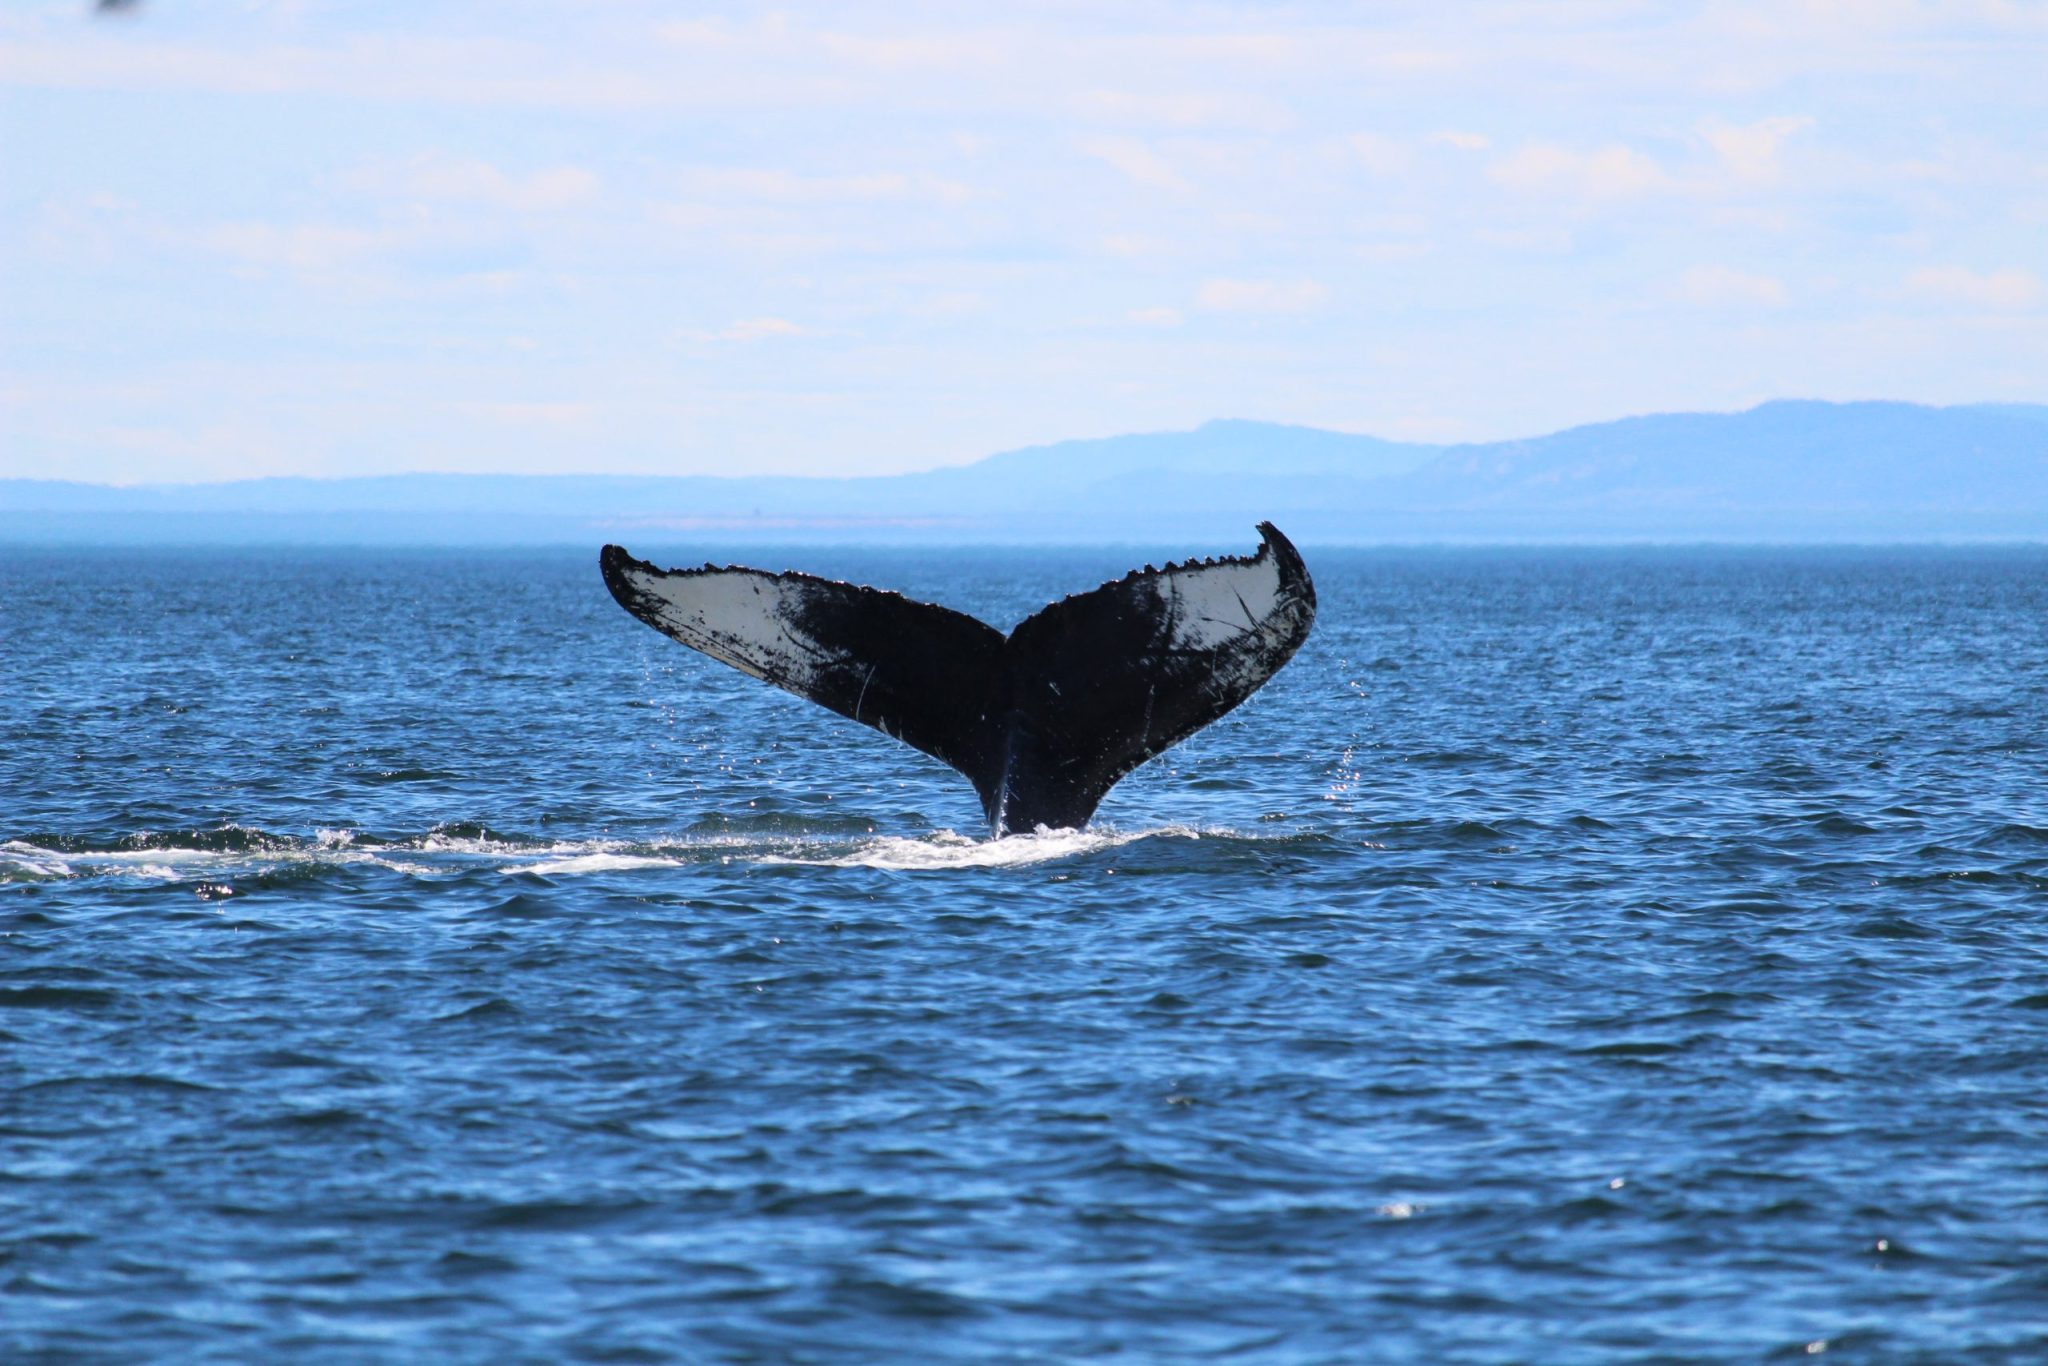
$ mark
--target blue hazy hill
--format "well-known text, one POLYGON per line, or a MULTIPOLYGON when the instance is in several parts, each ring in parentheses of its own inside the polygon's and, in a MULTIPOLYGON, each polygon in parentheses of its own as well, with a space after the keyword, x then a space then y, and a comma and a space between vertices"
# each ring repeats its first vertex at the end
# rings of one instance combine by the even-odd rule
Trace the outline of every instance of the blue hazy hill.
POLYGON ((1886 402, 1777 401, 1744 412, 1653 415, 1585 426, 1527 440, 1440 446, 1250 421, 1215 421, 1193 430, 1072 441, 996 454, 974 463, 907 475, 866 478, 416 475, 115 487, 53 481, 0 481, 0 540, 15 542, 139 542, 587 543, 611 537, 648 545, 712 541, 879 540, 973 541, 1112 540, 1177 544, 1193 538, 1244 538, 1254 520, 1271 517, 1298 539, 1319 542, 1539 540, 1902 540, 2048 538, 2048 407, 2002 403, 1941 408, 1886 402))

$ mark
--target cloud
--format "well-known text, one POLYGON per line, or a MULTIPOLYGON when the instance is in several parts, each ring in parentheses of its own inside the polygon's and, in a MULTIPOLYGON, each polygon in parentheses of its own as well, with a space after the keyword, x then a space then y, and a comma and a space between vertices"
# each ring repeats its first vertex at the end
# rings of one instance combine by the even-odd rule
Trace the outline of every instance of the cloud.
POLYGON ((1487 173, 1498 183, 1519 191, 1541 194, 1557 194, 1586 199, 1617 199, 1672 188, 1673 180, 1655 160, 1618 142, 1583 153, 1550 143, 1526 144, 1513 155, 1490 166, 1487 173))
POLYGON ((0 44, 0 82, 60 89, 164 90, 265 96, 323 95, 354 103, 370 100, 420 101, 459 105, 503 105, 619 111, 679 104, 705 104, 738 92, 658 79, 660 75, 619 65, 594 66, 565 61, 557 43, 489 38, 425 38, 410 34, 344 36, 320 45, 247 43, 214 46, 145 37, 128 45, 91 42, 77 38, 0 44))
POLYGON ((1398 140, 1370 132, 1360 132, 1350 136, 1346 141, 1358 159, 1368 170, 1380 175, 1393 175, 1406 171, 1411 161, 1408 147, 1398 140))
POLYGON ((1788 300, 1784 282, 1773 276, 1746 272, 1725 266, 1695 266, 1685 271, 1679 278, 1677 296, 1686 302, 1705 307, 1744 306, 1782 307, 1788 300))
POLYGON ((1106 162, 1134 182, 1147 187, 1184 192, 1190 187, 1172 164, 1141 140, 1127 137, 1090 137, 1081 139, 1078 145, 1083 152, 1106 162))
POLYGON ((1114 256, 1137 259, 1164 257, 1175 249, 1175 241, 1165 237, 1131 233, 1112 233, 1099 238, 1099 244, 1102 251, 1114 256))
POLYGON ((248 267, 285 269, 308 274, 326 273, 353 267, 400 244, 393 233, 322 224, 278 224, 259 222, 239 222, 219 225, 200 234, 201 244, 248 267))
POLYGON ((595 173, 580 167, 565 165, 539 170, 523 176, 510 174, 484 161, 455 159, 432 152, 401 165, 366 168, 346 178, 347 183, 372 193, 401 198, 477 203, 518 212, 542 212, 562 209, 594 197, 601 183, 595 173))
POLYGON ((1701 133, 1720 158, 1727 170, 1740 180, 1755 182, 1774 182, 1780 175, 1779 150, 1784 141, 1796 133, 1813 126, 1813 119, 1804 117, 1772 117, 1747 125, 1732 125, 1713 120, 1702 126, 1701 133))
POLYGON ((957 204, 973 197, 972 187, 960 181, 938 176, 891 171, 829 176, 812 176, 779 169, 703 168, 690 175, 691 188, 702 194, 726 200, 736 199, 802 205, 873 202, 922 198, 957 204))
POLYGON ((807 329, 780 317, 763 317, 739 321, 726 328, 712 331, 696 331, 683 334, 690 340, 711 343, 754 343, 772 338, 804 335, 807 329))
POLYGON ((1205 309, 1218 312, 1273 314, 1296 314, 1314 311, 1327 300, 1328 292, 1325 286, 1311 279, 1272 280, 1211 279, 1203 283, 1198 292, 1198 303, 1205 309))
MULTIPOLYGON (((906 70, 922 68, 945 72, 998 69, 1012 58, 1012 44, 996 33, 970 33, 893 34, 887 37, 820 31, 815 33, 816 44, 835 61, 849 67, 876 69, 893 74, 906 70)), ((786 25, 787 21, 776 15, 770 25, 786 25)))
POLYGON ((1151 94, 1120 90, 1091 90, 1075 95, 1070 104, 1080 116, 1099 122, 1189 130, 1219 127, 1277 131, 1290 127, 1295 119, 1285 107, 1271 100, 1247 95, 1208 92, 1151 94))
POLYGON ((449 405, 456 410, 509 426, 524 428, 564 428, 585 425, 597 412, 590 403, 576 402, 516 401, 512 402, 460 402, 449 405))
MULTIPOLYGON (((1089 430, 1148 430, 1188 413, 1297 411, 1360 429, 1410 413, 1458 413, 1474 434, 1715 400, 1759 383, 1787 392, 1956 398, 2037 393, 2048 370, 2048 185, 2040 62, 2048 6, 1979 0, 1747 0, 1697 7, 1605 0, 1482 7, 1269 3, 977 11, 933 6, 495 6, 462 19, 420 7, 146 2, 140 25, 84 24, 85 0, 0 7, 0 85, 38 135, 14 150, 0 225, 10 324, 51 341, 31 370, 162 382, 163 395, 119 405, 45 393, 28 410, 50 438, 0 440, 0 468, 41 468, 60 445, 87 471, 103 427, 203 431, 206 393, 302 394, 271 423, 285 454, 299 432, 367 461, 437 461, 449 435, 419 425, 420 396, 592 400, 625 462, 686 449, 712 469, 734 448, 815 468, 895 468, 1089 430), (366 355, 389 362, 374 383, 335 385, 333 371, 366 355), (1399 334, 1373 385, 1348 384, 1358 362, 1399 334), (172 382, 195 357, 217 364, 217 385, 172 382), (1152 386, 1125 404, 1102 375, 1152 386), (1718 347, 1730 325, 1750 327, 1743 348, 1718 347), (1217 347, 1225 329, 1259 346, 1217 347)), ((568 443, 522 446, 497 431, 473 459, 573 463, 568 443)))
POLYGON ((942 319, 967 317, 987 312, 990 305, 987 296, 976 290, 952 290, 938 293, 922 300, 906 309, 913 316, 930 319, 942 319))
POLYGON ((1509 228, 1481 227, 1473 233, 1475 240, 1504 250, 1555 255, 1569 253, 1576 246, 1573 232, 1561 227, 1522 226, 1509 228))
POLYGON ((1904 284, 1909 293, 1937 302, 1998 311, 2018 311, 2033 308, 2044 300, 2043 280, 2033 271, 2017 268, 1980 273, 1958 265, 1948 265, 1915 269, 1905 277, 1904 284))

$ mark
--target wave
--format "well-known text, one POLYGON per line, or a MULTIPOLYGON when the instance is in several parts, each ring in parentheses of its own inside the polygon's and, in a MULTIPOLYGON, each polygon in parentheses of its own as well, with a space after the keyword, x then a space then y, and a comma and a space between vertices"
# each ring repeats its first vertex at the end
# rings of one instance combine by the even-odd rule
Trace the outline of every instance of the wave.
POLYGON ((658 868, 676 868, 698 860, 652 853, 636 853, 605 849, 574 853, 569 856, 503 867, 501 871, 510 874, 525 874, 547 876, 564 876, 658 868))
POLYGON ((1191 827, 1173 825, 1130 832, 1104 828, 1046 830, 980 841, 943 829, 922 837, 876 837, 858 842, 849 850, 812 857, 764 854, 757 861, 828 867, 859 867, 898 871, 1020 867, 1082 856, 1152 838, 1200 839, 1204 832, 1191 827))
POLYGON ((0 845, 0 884, 53 881, 71 876, 71 866, 56 852, 21 841, 10 841, 0 845))
POLYGON ((689 836, 643 844, 597 841, 550 846, 541 860, 506 865, 502 872, 547 875, 572 875, 682 866, 715 859, 784 867, 861 868, 891 871, 930 871, 1026 867, 1090 855, 1144 841, 1204 839, 1269 843, 1285 837, 1268 832, 1254 833, 1173 825, 1132 830, 1098 827, 1079 830, 1047 830, 980 840, 944 828, 919 836, 812 834, 763 839, 734 836, 689 836))
POLYGON ((426 880, 486 871, 507 875, 555 878, 665 870, 739 862, 770 866, 921 871, 1019 868, 1078 858, 1138 844, 1207 841, 1226 845, 1286 843, 1300 837, 1276 830, 1249 831, 1173 824, 1134 829, 1043 830, 995 839, 973 838, 945 828, 918 835, 847 834, 843 822, 828 821, 826 830, 806 831, 783 824, 773 831, 688 832, 645 838, 542 839, 491 830, 475 823, 444 824, 416 834, 383 836, 342 828, 320 828, 305 838, 237 827, 209 830, 140 832, 106 840, 39 834, 0 844, 0 884, 100 879, 133 884, 172 883, 211 887, 237 879, 268 878, 291 869, 296 877, 331 869, 381 870, 426 880))

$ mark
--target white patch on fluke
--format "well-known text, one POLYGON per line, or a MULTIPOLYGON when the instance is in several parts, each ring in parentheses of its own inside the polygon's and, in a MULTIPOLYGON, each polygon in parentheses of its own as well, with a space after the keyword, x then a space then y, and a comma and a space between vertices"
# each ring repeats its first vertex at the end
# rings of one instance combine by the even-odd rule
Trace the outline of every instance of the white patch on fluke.
POLYGON ((659 603, 653 624, 679 641, 747 674, 799 691, 809 686, 823 663, 841 663, 842 655, 791 629, 801 604, 804 587, 757 571, 739 569, 660 576, 631 566, 623 572, 635 591, 659 603))
POLYGON ((1282 582, 1277 557, 1266 553, 1256 559, 1193 566, 1161 574, 1154 582, 1172 646, 1183 649, 1215 649, 1259 631, 1278 605, 1282 582))

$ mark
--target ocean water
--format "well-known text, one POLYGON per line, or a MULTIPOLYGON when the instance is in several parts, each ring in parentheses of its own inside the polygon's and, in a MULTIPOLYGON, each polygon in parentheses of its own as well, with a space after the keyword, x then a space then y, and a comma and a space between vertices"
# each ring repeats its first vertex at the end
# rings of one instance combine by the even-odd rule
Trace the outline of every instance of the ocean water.
MULTIPOLYGON (((571 552, 45 551, 0 553, 0 1359, 1659 1361, 2048 1359, 2048 551, 2008 550, 1307 551, 1322 613, 1301 656, 1247 706, 1124 782, 1087 831, 985 841, 966 781, 908 749, 696 657, 626 617, 601 588, 593 548, 571 552)), ((806 550, 745 555, 910 590, 1007 626, 1043 602, 1122 572, 1143 552, 806 550)))

